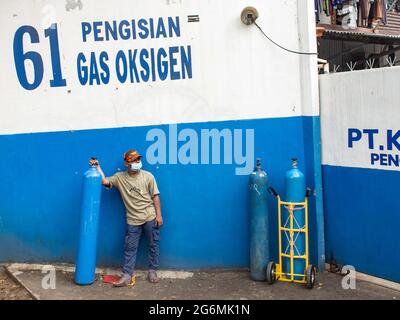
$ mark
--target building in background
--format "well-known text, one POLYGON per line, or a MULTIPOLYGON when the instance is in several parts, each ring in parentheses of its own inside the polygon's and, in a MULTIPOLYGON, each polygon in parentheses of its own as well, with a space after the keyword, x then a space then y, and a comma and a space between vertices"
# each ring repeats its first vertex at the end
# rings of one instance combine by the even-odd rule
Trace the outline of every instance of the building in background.
MULTIPOLYGON (((0 13, 0 46, 3 50, 0 61, 2 99, 0 113, 0 166, 2 170, 0 188, 0 261, 51 261, 74 262, 78 237, 82 179, 90 157, 97 156, 107 176, 123 169, 122 154, 133 147, 144 154, 144 168, 156 176, 161 194, 164 222, 161 234, 161 267, 178 268, 222 267, 248 267, 249 257, 248 176, 255 164, 255 157, 261 157, 271 183, 279 192, 284 192, 284 176, 295 156, 315 196, 310 200, 311 262, 324 268, 324 254, 321 171, 319 143, 319 121, 317 55, 299 55, 284 51, 265 38, 255 25, 244 25, 239 17, 245 5, 243 1, 121 0, 112 2, 102 0, 69 1, 4 0, 0 13)), ((314 5, 312 1, 274 1, 256 0, 250 2, 259 12, 258 25, 284 46, 299 51, 316 52, 314 5)), ((97 262, 102 265, 120 265, 122 261, 125 229, 124 208, 118 192, 103 190, 102 198, 97 262)), ((271 197, 271 255, 277 254, 277 202, 271 197)), ((146 262, 145 251, 140 250, 139 263, 146 262)))
POLYGON ((326 60, 330 66, 330 72, 339 72, 391 66, 400 64, 400 57, 399 53, 400 47, 400 1, 396 0, 339 0, 315 0, 315 3, 317 27, 325 29, 324 35, 319 39, 318 44, 319 58, 326 60))

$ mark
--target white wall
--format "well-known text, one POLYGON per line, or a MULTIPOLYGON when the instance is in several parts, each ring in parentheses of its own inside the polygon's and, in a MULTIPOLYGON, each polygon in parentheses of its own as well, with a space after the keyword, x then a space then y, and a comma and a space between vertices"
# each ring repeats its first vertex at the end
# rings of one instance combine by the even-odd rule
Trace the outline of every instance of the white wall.
POLYGON ((391 137, 395 138, 396 133, 400 128, 400 114, 399 110, 400 92, 399 87, 400 67, 394 67, 323 75, 320 78, 321 120, 322 150, 322 164, 327 165, 400 171, 400 167, 395 165, 392 160, 389 166, 389 154, 393 157, 400 157, 400 151, 393 142, 396 141, 400 144, 400 139, 388 139, 389 130, 392 130, 391 137), (350 134, 354 139, 353 145, 349 148, 349 129, 357 129, 363 133, 358 141, 358 132, 354 130, 350 134), (379 130, 375 135, 372 131, 364 131, 362 130, 379 130), (369 141, 374 144, 370 149, 369 141), (380 157, 373 161, 371 157, 380 157))
MULTIPOLYGON (((256 7, 260 14, 258 22, 268 35, 286 47, 296 50, 315 50, 313 36, 298 33, 312 32, 313 6, 300 0, 273 1, 255 0, 245 2, 238 0, 230 1, 210 0, 206 1, 166 0, 137 1, 128 0, 110 1, 82 0, 83 8, 66 11, 65 1, 23 0, 3 0, 0 15, 0 45, 2 52, 0 59, 0 90, 2 94, 0 125, 0 134, 55 131, 144 125, 168 123, 280 117, 318 114, 317 105, 307 103, 303 109, 301 92, 310 88, 303 89, 301 84, 309 82, 300 73, 310 69, 310 63, 300 64, 301 59, 310 59, 285 52, 270 43, 255 26, 246 26, 241 23, 239 17, 243 7, 250 5, 256 7), (112 75, 109 85, 82 86, 78 81, 76 60, 79 52, 85 53, 107 51, 112 62, 117 51, 138 48, 165 47, 192 45, 193 78, 175 81, 168 80, 136 84, 120 84, 112 75), (99 42, 82 42, 81 22, 166 17, 181 17, 181 38, 99 42), (30 91, 23 89, 17 79, 14 62, 13 41, 16 30, 23 25, 31 25, 39 31, 40 43, 30 43, 28 35, 24 37, 24 49, 40 52, 44 63, 44 80, 37 89, 30 91), (48 27, 50 22, 57 22, 62 72, 67 81, 67 87, 53 88, 49 86, 51 63, 49 48, 49 39, 44 37, 44 29, 48 27), (187 24, 187 15, 199 14, 200 22, 187 24)), ((28 62, 26 66, 28 75, 32 77, 32 67, 28 62)), ((313 101, 318 100, 315 91, 311 94, 313 101)))

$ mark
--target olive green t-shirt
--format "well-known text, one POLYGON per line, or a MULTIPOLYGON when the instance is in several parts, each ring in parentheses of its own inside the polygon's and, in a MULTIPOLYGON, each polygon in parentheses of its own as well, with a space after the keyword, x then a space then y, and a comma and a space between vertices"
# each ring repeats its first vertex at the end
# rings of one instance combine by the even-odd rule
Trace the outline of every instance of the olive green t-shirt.
POLYGON ((126 214, 127 224, 132 225, 141 225, 147 222, 155 219, 156 215, 153 199, 155 195, 159 194, 159 192, 154 176, 149 172, 141 170, 136 175, 129 175, 127 171, 123 172, 119 172, 110 177, 107 178, 111 184, 110 188, 115 187, 119 190, 126 209, 126 214))

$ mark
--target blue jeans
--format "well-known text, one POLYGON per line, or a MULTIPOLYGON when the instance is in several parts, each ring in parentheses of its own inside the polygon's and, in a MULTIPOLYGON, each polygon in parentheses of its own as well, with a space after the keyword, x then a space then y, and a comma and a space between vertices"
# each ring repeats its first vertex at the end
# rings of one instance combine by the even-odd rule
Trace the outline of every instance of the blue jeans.
POLYGON ((126 235, 125 240, 125 260, 123 268, 123 273, 131 276, 134 272, 136 261, 139 242, 143 232, 146 238, 147 238, 149 249, 148 255, 149 259, 149 270, 157 270, 159 263, 159 236, 160 230, 156 226, 155 220, 144 223, 146 224, 135 226, 131 225, 127 225, 126 235))

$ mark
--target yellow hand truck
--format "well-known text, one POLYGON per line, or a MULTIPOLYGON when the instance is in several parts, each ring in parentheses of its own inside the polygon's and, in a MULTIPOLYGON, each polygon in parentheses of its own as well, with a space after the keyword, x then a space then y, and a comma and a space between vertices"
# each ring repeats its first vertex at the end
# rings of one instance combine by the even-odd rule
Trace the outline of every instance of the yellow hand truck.
POLYGON ((309 263, 308 232, 308 197, 311 190, 307 188, 306 196, 304 202, 288 202, 282 201, 278 193, 271 187, 267 190, 276 197, 278 201, 278 220, 279 256, 279 265, 272 261, 268 263, 266 271, 266 279, 269 284, 273 284, 277 280, 285 282, 300 283, 304 284, 310 289, 314 287, 316 280, 316 267, 309 263), (298 240, 300 234, 304 234, 305 244, 304 253, 300 252, 299 251, 296 246, 296 240, 298 240), (295 273, 295 261, 299 260, 303 260, 305 264, 304 274, 295 273), (298 210, 302 210, 304 213, 304 225, 299 225, 294 214, 298 210), (282 207, 287 211, 288 215, 284 223, 282 220, 282 207), (285 250, 282 250, 283 244, 282 236, 286 236, 287 244, 285 250), (286 264, 286 268, 283 267, 283 259, 289 260, 291 262, 286 264))

